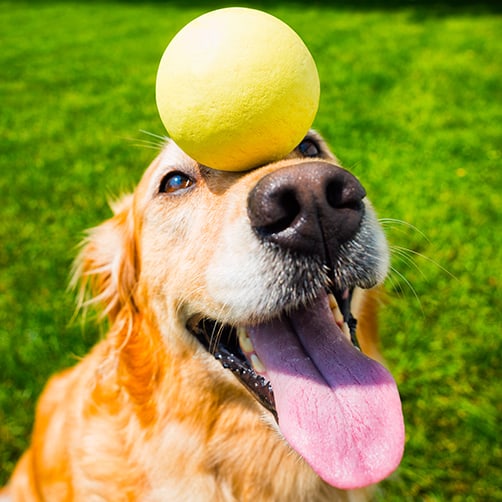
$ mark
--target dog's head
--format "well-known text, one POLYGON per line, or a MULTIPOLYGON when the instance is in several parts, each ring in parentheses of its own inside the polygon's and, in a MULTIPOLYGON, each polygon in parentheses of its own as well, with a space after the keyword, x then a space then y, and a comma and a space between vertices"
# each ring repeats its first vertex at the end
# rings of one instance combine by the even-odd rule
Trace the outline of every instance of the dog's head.
POLYGON ((350 305, 355 291, 375 286, 385 278, 389 262, 386 241, 361 183, 340 165, 320 137, 312 131, 288 157, 245 173, 219 172, 197 164, 170 141, 148 169, 134 194, 117 205, 115 216, 92 233, 80 260, 80 273, 93 285, 95 301, 102 303, 112 322, 122 310, 151 314, 169 351, 187 351, 208 359, 217 358, 222 366, 212 363, 209 371, 227 373, 234 385, 247 388, 263 407, 263 413, 274 415, 285 438, 326 481, 344 489, 377 482, 396 467, 402 454, 403 433, 398 394, 391 376, 380 365, 363 355, 356 347, 355 324, 350 305))

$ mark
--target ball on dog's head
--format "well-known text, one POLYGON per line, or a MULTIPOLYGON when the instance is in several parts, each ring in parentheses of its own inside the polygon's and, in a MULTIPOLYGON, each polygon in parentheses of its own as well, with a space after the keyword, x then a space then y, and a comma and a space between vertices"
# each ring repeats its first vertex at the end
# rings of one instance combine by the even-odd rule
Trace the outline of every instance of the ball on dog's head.
POLYGON ((216 10, 198 17, 183 28, 173 39, 163 54, 158 70, 156 86, 156 100, 161 119, 171 138, 189 155, 202 164, 215 169, 230 171, 244 171, 283 157, 292 151, 301 141, 311 126, 319 106, 320 84, 315 62, 302 40, 288 25, 271 15, 254 9, 233 7, 216 10))

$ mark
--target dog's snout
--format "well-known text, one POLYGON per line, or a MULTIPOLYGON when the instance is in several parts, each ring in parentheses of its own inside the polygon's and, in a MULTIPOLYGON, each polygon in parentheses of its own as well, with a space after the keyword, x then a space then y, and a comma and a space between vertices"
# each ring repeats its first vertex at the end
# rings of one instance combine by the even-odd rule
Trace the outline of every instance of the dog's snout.
POLYGON ((251 191, 248 200, 248 213, 252 227, 259 236, 266 241, 275 243, 284 248, 304 254, 316 254, 324 258, 335 253, 339 246, 353 237, 359 229, 364 210, 363 198, 367 194, 355 176, 340 167, 324 162, 309 162, 282 168, 262 178, 251 191))

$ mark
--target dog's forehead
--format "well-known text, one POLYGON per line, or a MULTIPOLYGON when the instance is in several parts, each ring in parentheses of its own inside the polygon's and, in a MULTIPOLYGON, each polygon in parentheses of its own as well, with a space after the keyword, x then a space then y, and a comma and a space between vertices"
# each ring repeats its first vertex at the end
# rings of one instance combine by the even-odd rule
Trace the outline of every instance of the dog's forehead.
POLYGON ((190 157, 172 140, 168 140, 162 151, 160 155, 162 164, 175 165, 194 164, 197 162, 190 157))

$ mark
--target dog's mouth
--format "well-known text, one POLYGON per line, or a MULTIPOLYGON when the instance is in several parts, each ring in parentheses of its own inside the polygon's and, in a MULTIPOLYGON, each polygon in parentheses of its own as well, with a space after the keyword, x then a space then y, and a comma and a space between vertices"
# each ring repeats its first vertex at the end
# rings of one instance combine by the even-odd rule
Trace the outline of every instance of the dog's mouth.
POLYGON ((326 482, 343 489, 359 488, 382 480, 398 467, 404 448, 404 428, 400 400, 396 385, 390 373, 380 364, 364 355, 358 348, 355 333, 356 324, 350 312, 351 290, 340 291, 321 291, 314 302, 287 312, 263 323, 236 327, 224 326, 207 319, 189 323, 189 329, 205 348, 227 369, 233 372, 240 381, 277 420, 281 433, 288 442, 326 482))
MULTIPOLYGON (((245 327, 232 327, 207 318, 202 318, 198 322, 193 319, 189 323, 189 330, 205 348, 209 352, 219 361, 224 368, 230 370, 264 407, 272 413, 277 421, 277 415, 273 390, 271 383, 262 373, 264 369, 263 364, 255 352, 251 340, 245 327)), ((345 289, 344 291, 334 290, 329 292, 328 297, 330 309, 337 325, 356 348, 360 349, 356 334, 357 321, 352 315, 350 307, 353 290, 345 289)))

